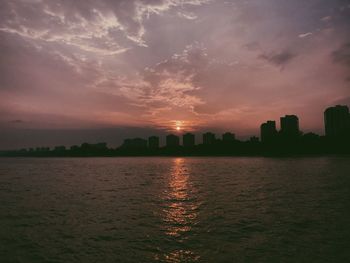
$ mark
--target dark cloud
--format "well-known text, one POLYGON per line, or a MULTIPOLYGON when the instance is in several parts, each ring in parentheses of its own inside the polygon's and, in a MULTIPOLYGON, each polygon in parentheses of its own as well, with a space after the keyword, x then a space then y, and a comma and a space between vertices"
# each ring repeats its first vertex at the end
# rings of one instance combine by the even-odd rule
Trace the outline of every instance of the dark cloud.
POLYGON ((25 121, 18 119, 14 120, 11 120, 10 123, 22 123, 25 121))
POLYGON ((290 51, 286 50, 287 51, 282 51, 277 53, 263 54, 258 57, 260 58, 267 61, 272 64, 280 67, 283 68, 293 59, 296 57, 296 54, 295 54, 290 51))

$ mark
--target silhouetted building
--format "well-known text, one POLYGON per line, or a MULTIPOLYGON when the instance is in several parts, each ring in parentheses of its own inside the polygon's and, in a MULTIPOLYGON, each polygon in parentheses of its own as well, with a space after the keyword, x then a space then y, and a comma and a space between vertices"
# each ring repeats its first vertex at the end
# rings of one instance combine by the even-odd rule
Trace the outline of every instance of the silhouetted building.
POLYGON ((79 146, 75 145, 74 145, 70 147, 70 150, 73 151, 77 151, 81 148, 79 146))
POLYGON ((347 106, 339 105, 334 106, 336 107, 331 107, 326 109, 324 113, 325 132, 327 137, 342 137, 346 136, 346 135, 350 137, 350 116, 349 109, 347 106))
POLYGON ((252 142, 256 143, 259 142, 259 138, 255 136, 251 136, 253 137, 250 137, 249 141, 252 142))
POLYGON ((228 132, 224 133, 222 136, 222 140, 225 142, 230 142, 235 141, 235 134, 228 132))
POLYGON ((283 136, 286 137, 298 137, 300 134, 299 125, 299 121, 297 116, 293 115, 285 115, 285 117, 281 117, 280 119, 281 129, 280 131, 283 136))
POLYGON ((125 148, 146 148, 147 146, 147 140, 140 138, 135 138, 133 139, 125 139, 123 144, 122 147, 125 148))
POLYGON ((309 142, 311 141, 315 142, 319 140, 320 138, 321 137, 317 134, 310 132, 308 133, 302 135, 304 136, 302 136, 305 143, 305 141, 309 142))
POLYGON ((179 137, 173 134, 171 134, 166 136, 166 146, 169 147, 178 147, 180 145, 180 141, 179 137))
POLYGON ((215 140, 215 134, 210 132, 206 132, 208 133, 204 133, 203 136, 203 144, 205 145, 209 145, 214 144, 215 140))
POLYGON ((94 152, 98 151, 99 152, 103 151, 108 150, 107 145, 107 144, 102 142, 102 143, 91 144, 89 143, 83 143, 80 148, 78 146, 78 149, 76 148, 71 148, 71 150, 76 150, 81 150, 85 152, 94 152))
POLYGON ((275 140, 276 139, 277 131, 276 126, 276 122, 271 120, 261 124, 260 129, 260 134, 262 143, 263 142, 271 142, 275 140))
POLYGON ((187 133, 183 135, 183 146, 186 147, 193 147, 195 144, 195 135, 191 133, 187 133))
POLYGON ((159 137, 155 136, 152 136, 148 138, 148 145, 150 149, 158 149, 159 147, 159 137))
POLYGON ((50 151, 50 148, 48 147, 36 147, 35 151, 38 152, 46 152, 50 151))
POLYGON ((92 147, 96 149, 103 150, 109 149, 107 147, 107 143, 101 142, 102 143, 91 144, 91 148, 92 147))
POLYGON ((54 149, 54 151, 65 151, 66 149, 66 147, 64 146, 55 146, 54 149))

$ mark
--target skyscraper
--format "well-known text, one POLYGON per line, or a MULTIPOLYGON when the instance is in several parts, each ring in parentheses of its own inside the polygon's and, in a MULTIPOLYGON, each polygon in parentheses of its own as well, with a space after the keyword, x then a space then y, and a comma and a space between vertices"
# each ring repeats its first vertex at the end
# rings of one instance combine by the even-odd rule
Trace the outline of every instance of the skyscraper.
POLYGON ((281 130, 280 129, 281 134, 285 137, 298 137, 300 134, 299 125, 299 121, 297 116, 295 115, 285 115, 285 116, 280 118, 281 130))
POLYGON ((203 136, 203 144, 208 145, 214 144, 215 140, 215 134, 210 132, 206 132, 208 133, 204 133, 203 136))
POLYGON ((183 146, 186 147, 193 147, 195 144, 195 135, 191 133, 187 133, 183 135, 183 146))
POLYGON ((225 142, 230 142, 235 141, 235 134, 228 132, 224 133, 222 136, 222 140, 225 142))
POLYGON ((324 115, 325 133, 327 137, 339 137, 350 136, 350 116, 349 109, 347 106, 343 105, 335 105, 337 106, 327 108, 324 113, 324 115))
POLYGON ((270 120, 265 123, 261 124, 260 129, 260 134, 262 143, 263 142, 272 142, 276 137, 277 133, 276 126, 276 122, 270 120))
POLYGON ((148 145, 150 149, 158 149, 159 147, 159 137, 155 136, 152 136, 148 138, 148 145))
POLYGON ((169 134, 171 135, 167 135, 166 138, 166 146, 169 147, 178 147, 179 145, 179 141, 180 143, 179 137, 173 134, 169 134))

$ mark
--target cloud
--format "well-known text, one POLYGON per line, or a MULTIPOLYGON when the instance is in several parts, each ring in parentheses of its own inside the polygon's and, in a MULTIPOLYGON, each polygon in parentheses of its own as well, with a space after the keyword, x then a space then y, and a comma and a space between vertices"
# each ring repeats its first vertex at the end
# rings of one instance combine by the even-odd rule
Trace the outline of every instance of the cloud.
POLYGON ((332 53, 333 58, 334 62, 342 64, 350 67, 350 42, 344 44, 337 50, 333 52, 332 53))
POLYGON ((199 17, 194 14, 194 13, 178 12, 178 15, 181 17, 183 17, 189 20, 194 20, 198 18, 199 17))
POLYGON ((348 105, 350 108, 350 96, 345 97, 340 99, 337 99, 336 102, 335 100, 333 104, 336 105, 340 104, 341 105, 348 105))
POLYGON ((140 75, 141 79, 133 83, 126 84, 120 83, 120 90, 124 96, 132 100, 139 105, 147 108, 151 114, 155 114, 158 110, 176 108, 183 108, 191 110, 197 105, 203 104, 203 100, 191 93, 201 88, 194 84, 193 80, 197 72, 208 64, 206 57, 205 49, 197 44, 187 46, 180 54, 175 54, 170 58, 158 63, 153 67, 146 68, 140 75))
POLYGON ((252 51, 260 50, 261 48, 260 44, 258 42, 254 41, 255 42, 251 42, 244 45, 244 46, 247 50, 252 51))
POLYGON ((310 36, 314 33, 310 32, 306 32, 308 33, 299 34, 298 37, 301 38, 305 38, 310 36))
POLYGON ((277 119, 284 113, 295 113, 302 115, 303 126, 321 127, 323 105, 332 103, 336 99, 348 96, 348 82, 343 81, 348 75, 347 47, 341 43, 349 43, 349 9, 345 0, 334 1, 318 0, 315 8, 315 0, 295 1, 261 0, 237 1, 159 0, 86 0, 82 1, 50 0, 12 0, 0 2, 0 122, 15 128, 20 125, 10 124, 10 120, 25 120, 20 128, 41 127, 68 128, 112 126, 118 125, 133 126, 173 127, 176 121, 182 121, 187 128, 218 127, 231 129, 237 133, 245 133, 246 129, 254 130, 260 122, 270 118, 277 119), (320 19, 330 14, 332 18, 326 23, 320 19))
POLYGON ((11 120, 10 123, 22 123, 25 121, 18 119, 14 120, 11 120))
POLYGON ((326 16, 322 18, 321 17, 321 21, 325 22, 329 22, 332 18, 331 16, 326 16))
POLYGON ((282 68, 289 63, 290 63, 291 60, 296 57, 296 55, 290 51, 286 50, 287 51, 283 51, 276 53, 272 53, 266 54, 266 53, 259 56, 259 58, 260 58, 276 66, 278 66, 282 68))
MULTIPOLYGON (((154 14, 158 15, 171 9, 177 7, 181 8, 190 5, 200 5, 208 1, 202 0, 144 0, 140 1, 132 0, 122 0, 116 1, 112 0, 90 1, 62 1, 64 0, 54 1, 45 0, 39 1, 25 1, 15 0, 10 2, 6 1, 1 3, 1 7, 2 11, 5 15, 0 19, 0 31, 12 34, 16 34, 26 39, 34 41, 48 43, 52 42, 70 46, 86 52, 90 52, 99 55, 116 55, 124 52, 130 49, 133 45, 147 47, 147 45, 144 40, 145 29, 143 23, 150 15, 154 14)), ((195 15, 183 12, 178 13, 187 19, 194 19, 195 15)))

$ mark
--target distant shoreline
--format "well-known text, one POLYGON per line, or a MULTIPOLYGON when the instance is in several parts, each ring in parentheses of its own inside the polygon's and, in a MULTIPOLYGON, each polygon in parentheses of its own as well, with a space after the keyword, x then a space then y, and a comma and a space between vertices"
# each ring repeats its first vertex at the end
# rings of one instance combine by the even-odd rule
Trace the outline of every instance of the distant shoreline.
POLYGON ((306 158, 329 157, 350 157, 350 153, 346 153, 342 154, 296 154, 274 155, 73 155, 67 155, 63 156, 61 155, 43 156, 27 155, 29 156, 0 155, 0 158, 7 158, 11 159, 22 158, 28 159, 33 158, 43 159, 64 158, 141 158, 139 157, 146 158, 167 158, 171 157, 180 158, 201 158, 199 157, 208 158, 225 158, 229 157, 236 158, 243 158, 241 157, 248 158, 306 158))

